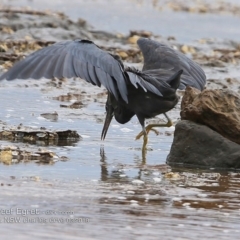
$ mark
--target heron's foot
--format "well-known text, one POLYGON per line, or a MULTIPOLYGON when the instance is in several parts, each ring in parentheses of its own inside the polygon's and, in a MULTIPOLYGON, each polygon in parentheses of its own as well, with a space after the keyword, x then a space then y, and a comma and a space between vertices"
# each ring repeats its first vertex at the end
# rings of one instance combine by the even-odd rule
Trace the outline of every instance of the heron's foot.
MULTIPOLYGON (((170 119, 167 123, 163 124, 149 124, 149 125, 145 127, 146 134, 150 133, 149 132, 149 131, 153 131, 157 134, 155 135, 159 135, 159 131, 158 131, 155 129, 152 128, 157 127, 171 127, 173 124, 171 120, 170 119)), ((136 136, 135 140, 137 140, 141 138, 144 135, 144 131, 142 131, 136 136)))
MULTIPOLYGON (((160 134, 158 130, 154 129, 153 128, 152 126, 151 128, 151 124, 149 125, 145 128, 147 136, 149 132, 152 131, 157 135, 159 135, 160 134)), ((144 131, 142 131, 136 136, 135 140, 137 140, 141 138, 144 134, 144 131)))

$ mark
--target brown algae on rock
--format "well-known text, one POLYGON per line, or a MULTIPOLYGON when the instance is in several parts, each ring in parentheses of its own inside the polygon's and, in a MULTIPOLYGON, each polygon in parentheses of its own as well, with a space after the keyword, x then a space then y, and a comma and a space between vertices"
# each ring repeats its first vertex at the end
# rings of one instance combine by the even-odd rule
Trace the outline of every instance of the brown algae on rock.
POLYGON ((223 136, 234 142, 240 144, 240 96, 232 90, 226 89, 218 89, 214 90, 210 89, 205 89, 202 93, 187 86, 182 102, 181 118, 184 120, 191 120, 191 121, 204 124, 215 130, 223 136))

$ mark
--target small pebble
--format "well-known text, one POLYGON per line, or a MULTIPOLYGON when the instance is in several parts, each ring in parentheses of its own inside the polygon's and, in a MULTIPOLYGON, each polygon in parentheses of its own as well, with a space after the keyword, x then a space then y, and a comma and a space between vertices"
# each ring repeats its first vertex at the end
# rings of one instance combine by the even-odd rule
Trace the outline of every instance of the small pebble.
POLYGON ((135 194, 135 192, 133 191, 129 191, 131 190, 127 191, 127 194, 135 194))
POLYGON ((157 177, 156 177, 152 179, 155 181, 153 182, 158 183, 162 181, 162 179, 157 177))
POLYGON ((133 184, 137 185, 141 185, 144 184, 144 181, 136 179, 137 180, 133 180, 132 183, 133 184))
POLYGON ((116 199, 122 200, 126 200, 126 197, 122 196, 120 196, 116 199))

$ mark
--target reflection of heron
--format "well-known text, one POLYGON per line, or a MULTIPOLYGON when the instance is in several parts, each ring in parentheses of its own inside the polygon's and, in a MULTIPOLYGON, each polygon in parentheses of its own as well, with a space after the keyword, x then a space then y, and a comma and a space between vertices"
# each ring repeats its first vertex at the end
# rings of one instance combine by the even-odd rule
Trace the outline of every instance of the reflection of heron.
POLYGON ((101 146, 100 150, 100 154, 101 160, 100 158, 101 174, 101 181, 106 181, 108 178, 108 172, 106 160, 107 158, 105 154, 105 151, 103 146, 101 146))
POLYGON ((141 124, 143 131, 136 137, 139 138, 144 135, 143 151, 147 143, 147 135, 152 127, 161 126, 170 126, 173 124, 165 113, 176 105, 178 101, 176 93, 177 88, 182 89, 189 85, 202 90, 205 84, 206 78, 202 69, 194 62, 181 53, 176 51, 169 47, 158 42, 144 38, 140 38, 137 42, 143 54, 144 60, 143 70, 141 71, 129 67, 125 68, 119 57, 108 53, 102 50, 92 42, 87 40, 63 41, 35 52, 16 64, 7 72, 0 77, 7 80, 32 78, 37 79, 44 77, 49 78, 55 77, 60 78, 65 77, 69 78, 74 77, 79 77, 84 79, 94 85, 104 85, 108 91, 108 96, 106 104, 106 109, 107 113, 102 133, 102 139, 104 139, 113 116, 121 124, 127 123, 135 114, 141 124), (151 124, 145 127, 145 118, 151 118, 163 112, 168 121, 166 124, 151 124))

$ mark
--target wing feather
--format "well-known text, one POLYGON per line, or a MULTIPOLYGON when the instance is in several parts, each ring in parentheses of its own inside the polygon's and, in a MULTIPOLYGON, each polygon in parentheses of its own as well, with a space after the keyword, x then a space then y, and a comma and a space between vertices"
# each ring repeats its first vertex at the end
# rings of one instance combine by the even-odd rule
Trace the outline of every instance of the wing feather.
POLYGON ((96 86, 97 85, 99 88, 101 85, 101 83, 98 78, 96 74, 95 69, 93 66, 88 64, 88 72, 90 77, 96 86))
POLYGON ((127 71, 128 77, 131 84, 137 88, 140 86, 143 90, 147 92, 148 91, 157 95, 161 97, 166 97, 173 92, 177 91, 176 90, 179 86, 180 82, 180 78, 183 71, 181 70, 177 71, 177 72, 161 69, 148 70, 140 72, 133 68, 128 68, 127 71))
POLYGON ((164 88, 170 88, 170 86, 167 82, 162 79, 161 78, 161 74, 158 70, 157 74, 153 74, 156 73, 152 71, 150 72, 141 72, 134 70, 136 69, 131 69, 129 68, 127 72, 129 79, 130 83, 136 87, 134 88, 138 88, 140 86, 145 92, 149 91, 157 95, 162 97, 163 95, 164 88))
POLYGON ((177 51, 170 47, 159 42, 144 38, 140 38, 137 43, 143 54, 144 58, 144 62, 143 71, 148 70, 159 69, 168 70, 176 72, 182 69, 183 73, 181 76, 181 87, 189 85, 201 90, 204 88, 206 81, 206 77, 204 72, 200 66, 195 62, 190 59, 182 53, 177 51))
POLYGON ((127 93, 127 81, 122 63, 107 52, 102 50, 89 40, 76 40, 74 41, 65 41, 57 43, 39 50, 31 54, 21 61, 17 63, 7 72, 0 77, 0 80, 4 79, 11 80, 19 78, 22 79, 29 79, 27 78, 39 79, 43 77, 47 78, 58 77, 58 78, 65 77, 71 78, 72 77, 79 77, 95 85, 101 86, 102 85, 118 99, 120 97, 126 102, 128 102, 127 93))

